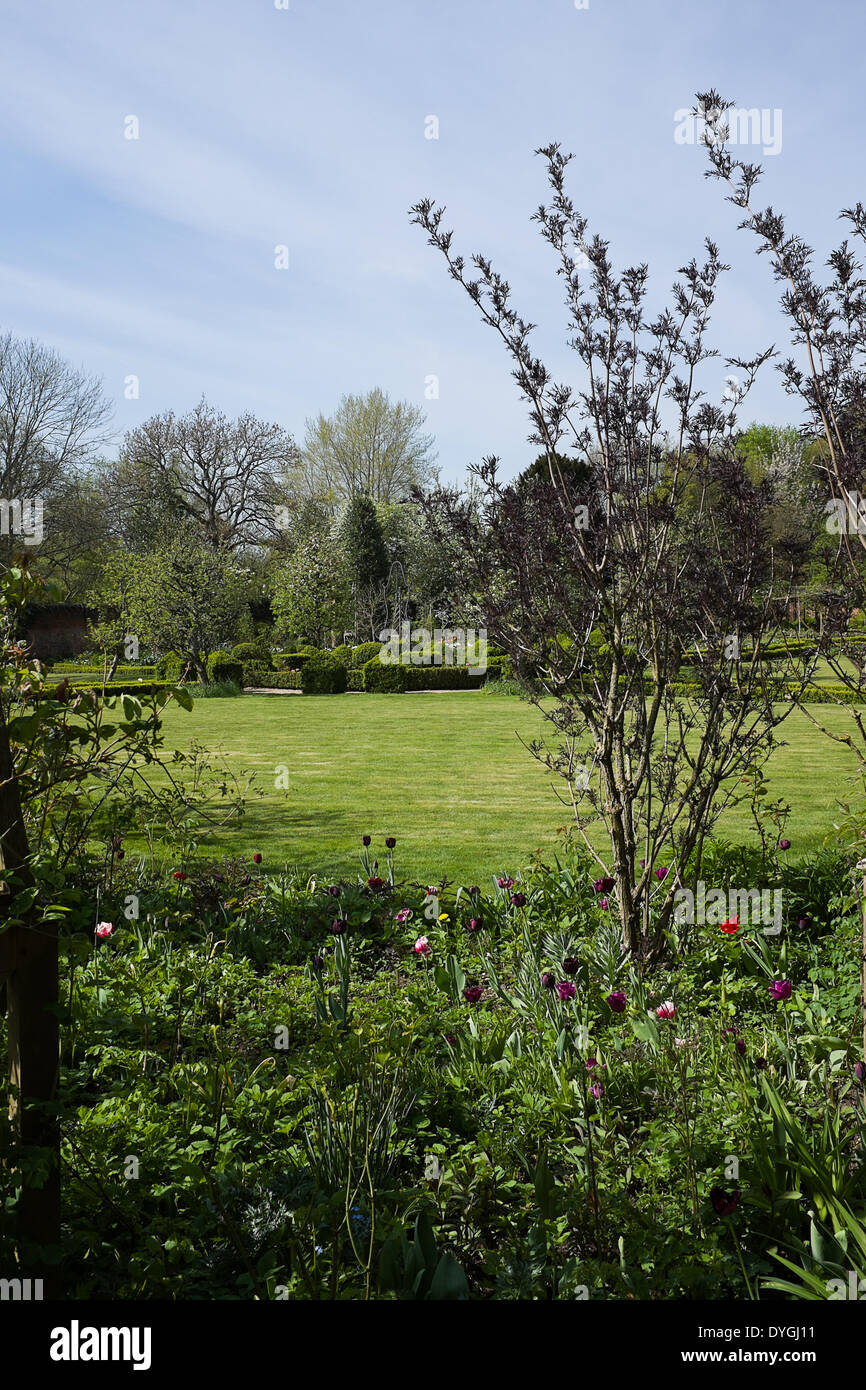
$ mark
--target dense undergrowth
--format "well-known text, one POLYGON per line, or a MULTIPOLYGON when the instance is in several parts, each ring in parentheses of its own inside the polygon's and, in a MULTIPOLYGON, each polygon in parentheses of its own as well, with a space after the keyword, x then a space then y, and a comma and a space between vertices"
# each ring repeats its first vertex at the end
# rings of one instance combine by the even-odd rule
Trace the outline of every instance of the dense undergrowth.
POLYGON ((504 868, 490 889, 401 883, 391 848, 382 871, 364 849, 358 881, 329 884, 230 860, 220 865, 192 860, 159 883, 132 857, 81 887, 78 926, 65 943, 61 1082, 64 1180, 63 1275, 67 1296, 79 1298, 524 1299, 832 1296, 832 1278, 866 1273, 863 1071, 859 1047, 859 928, 849 863, 831 851, 781 869, 748 850, 715 844, 705 859, 703 876, 717 888, 745 882, 782 889, 785 927, 777 936, 749 924, 678 926, 667 962, 646 970, 625 958, 604 890, 589 864, 571 854, 508 879, 504 868))

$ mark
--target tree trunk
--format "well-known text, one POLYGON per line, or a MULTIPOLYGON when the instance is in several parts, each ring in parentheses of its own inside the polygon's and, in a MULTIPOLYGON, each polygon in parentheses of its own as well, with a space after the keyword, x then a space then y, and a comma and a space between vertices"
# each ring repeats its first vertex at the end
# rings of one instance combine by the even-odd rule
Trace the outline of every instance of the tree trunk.
MULTIPOLYGON (((54 1247, 59 1253, 60 1233, 59 1121, 41 1107, 56 1100, 59 1061, 58 986, 58 951, 56 922, 12 927, 0 935, 0 979, 5 979, 8 1041, 9 1114, 12 1127, 12 1166, 19 1168, 33 1146, 49 1152, 50 1170, 41 1187, 22 1170, 16 1235, 21 1278, 42 1278, 46 1297, 59 1297, 56 1275, 59 1264, 45 1261, 45 1247, 54 1247)), ((0 860, 26 882, 29 877, 27 866, 28 844, 4 713, 0 705, 0 860)), ((9 892, 0 896, 0 915, 9 914, 9 892)))

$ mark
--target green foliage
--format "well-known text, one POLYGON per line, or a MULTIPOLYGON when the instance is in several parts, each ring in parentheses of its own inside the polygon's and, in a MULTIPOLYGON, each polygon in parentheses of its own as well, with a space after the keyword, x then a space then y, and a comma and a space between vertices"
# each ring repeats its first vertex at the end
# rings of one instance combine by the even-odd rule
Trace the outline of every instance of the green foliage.
POLYGON ((300 684, 304 695, 341 694, 346 690, 347 676, 346 668, 332 657, 330 653, 317 653, 302 667, 300 674, 300 684))
POLYGON ((258 667, 268 668, 273 665, 272 655, 266 644, 253 642, 242 642, 235 645, 231 651, 231 656, 236 662, 240 662, 242 666, 254 665, 258 667))
POLYGON ((382 663, 376 655, 363 665, 364 690, 371 693, 403 693, 407 688, 407 668, 401 664, 393 663, 382 663))
POLYGON ((210 683, 232 683, 240 686, 243 682, 244 677, 243 666, 228 653, 223 651, 216 651, 209 656, 207 662, 207 675, 210 683))
POLYGON ((286 671, 252 667, 246 666, 244 670, 243 682, 244 687, 259 689, 301 689, 301 675, 299 670, 286 671))
POLYGON ((371 642, 362 643, 353 648, 351 654, 351 667, 354 669, 360 669, 366 665, 371 659, 378 656, 382 646, 381 642, 371 642))

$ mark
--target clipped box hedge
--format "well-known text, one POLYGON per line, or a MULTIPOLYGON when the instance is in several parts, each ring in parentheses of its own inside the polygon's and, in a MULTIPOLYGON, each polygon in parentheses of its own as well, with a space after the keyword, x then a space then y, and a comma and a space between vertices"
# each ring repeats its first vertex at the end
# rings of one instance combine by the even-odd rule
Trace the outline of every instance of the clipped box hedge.
POLYGON ((409 691, 478 689, 487 680, 487 672, 473 674, 468 667, 454 666, 413 666, 400 663, 382 663, 377 656, 364 664, 364 690, 371 693, 404 693, 409 691))
POLYGON ((244 668, 243 679, 243 684, 245 688, 287 689, 301 689, 300 671, 279 671, 267 668, 249 666, 244 668))

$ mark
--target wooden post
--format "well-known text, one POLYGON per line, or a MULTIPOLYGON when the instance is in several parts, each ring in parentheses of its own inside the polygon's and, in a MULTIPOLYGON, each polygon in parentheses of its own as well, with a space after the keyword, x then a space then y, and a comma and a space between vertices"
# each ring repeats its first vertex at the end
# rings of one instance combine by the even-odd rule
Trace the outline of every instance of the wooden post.
MULTIPOLYGON (((58 982, 58 940, 56 923, 36 923, 11 928, 0 935, 0 981, 6 980, 6 996, 10 1109, 13 1134, 12 1167, 19 1168, 22 1150, 35 1147, 48 1151, 52 1163, 45 1183, 38 1187, 21 1171, 17 1233, 18 1258, 22 1278, 42 1278, 45 1297, 58 1297, 57 1265, 44 1262, 42 1248, 60 1246, 60 1200, 59 1123, 39 1106, 56 1100, 59 1063, 58 982)), ((3 709, 0 704, 0 862, 26 883, 30 875, 27 865, 28 843, 3 709)), ((0 916, 9 913, 9 891, 0 896, 0 916)))

